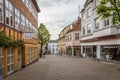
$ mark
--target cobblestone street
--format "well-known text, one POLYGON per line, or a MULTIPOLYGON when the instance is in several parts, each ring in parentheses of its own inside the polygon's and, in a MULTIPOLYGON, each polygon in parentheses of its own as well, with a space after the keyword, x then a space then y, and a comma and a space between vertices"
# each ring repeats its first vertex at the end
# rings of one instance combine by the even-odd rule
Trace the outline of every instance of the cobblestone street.
POLYGON ((40 60, 36 62, 13 74, 4 79, 5 80, 120 80, 120 71, 118 70, 120 67, 120 65, 118 64, 111 64, 99 62, 94 60, 78 58, 74 58, 59 56, 53 55, 49 55, 44 58, 38 59, 40 60))

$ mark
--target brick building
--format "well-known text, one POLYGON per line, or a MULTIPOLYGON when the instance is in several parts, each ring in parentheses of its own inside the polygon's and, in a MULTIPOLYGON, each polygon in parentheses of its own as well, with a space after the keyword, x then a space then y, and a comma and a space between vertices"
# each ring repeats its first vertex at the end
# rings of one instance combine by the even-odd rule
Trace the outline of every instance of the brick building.
POLYGON ((14 40, 21 40, 25 43, 24 44, 23 46, 16 47, 12 47, 10 46, 6 48, 7 47, 4 47, 0 46, 0 65, 3 67, 4 71, 3 70, 4 76, 6 76, 16 71, 21 69, 21 68, 26 66, 34 61, 38 59, 38 52, 37 37, 38 19, 38 12, 40 12, 40 10, 37 4, 36 0, 0 0, 0 30, 4 30, 5 34, 6 35, 14 40))

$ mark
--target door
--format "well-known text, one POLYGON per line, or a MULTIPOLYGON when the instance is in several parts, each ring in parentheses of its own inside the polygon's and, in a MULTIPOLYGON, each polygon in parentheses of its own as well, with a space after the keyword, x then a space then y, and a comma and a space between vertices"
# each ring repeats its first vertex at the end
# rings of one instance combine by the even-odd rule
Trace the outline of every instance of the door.
POLYGON ((20 70, 22 67, 22 48, 20 46, 18 49, 18 69, 20 70))

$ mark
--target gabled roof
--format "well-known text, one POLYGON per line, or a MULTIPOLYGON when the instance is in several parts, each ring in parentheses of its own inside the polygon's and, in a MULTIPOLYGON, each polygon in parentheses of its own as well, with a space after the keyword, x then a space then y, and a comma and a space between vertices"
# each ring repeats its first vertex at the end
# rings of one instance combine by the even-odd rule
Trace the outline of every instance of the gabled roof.
POLYGON ((81 19, 79 19, 75 21, 74 24, 73 29, 70 30, 66 33, 69 33, 73 31, 79 31, 81 28, 81 19))

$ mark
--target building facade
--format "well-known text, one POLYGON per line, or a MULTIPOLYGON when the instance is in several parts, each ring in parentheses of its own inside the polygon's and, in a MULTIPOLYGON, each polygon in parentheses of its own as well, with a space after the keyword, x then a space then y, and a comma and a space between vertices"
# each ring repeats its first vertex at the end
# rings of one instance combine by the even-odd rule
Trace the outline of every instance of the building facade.
POLYGON ((49 50, 51 54, 58 54, 58 46, 57 48, 58 44, 57 46, 57 40, 50 40, 48 43, 48 52, 49 50))
MULTIPOLYGON (((120 60, 120 39, 116 36, 120 33, 120 29, 116 27, 117 26, 113 23, 112 18, 112 17, 108 19, 104 19, 100 18, 96 11, 96 9, 100 2, 100 0, 86 0, 86 2, 84 6, 84 8, 81 12, 81 26, 82 24, 81 28, 82 32, 81 43, 81 53, 82 53, 84 57, 90 57, 100 59, 107 59, 106 56, 107 55, 109 55, 109 60, 120 60)), ((108 3, 107 5, 109 5, 108 3)))
POLYGON ((5 32, 5 36, 6 35, 14 40, 20 40, 24 42, 24 44, 23 46, 15 47, 10 47, 12 46, 6 47, 0 47, 0 64, 4 69, 3 68, 4 77, 16 71, 21 69, 21 68, 26 66, 34 61, 38 59, 38 46, 37 37, 38 19, 38 12, 40 12, 40 10, 37 4, 36 0, 0 0, 0 30, 3 30, 5 32))
POLYGON ((75 56, 80 56, 81 55, 80 52, 81 54, 80 48, 81 50, 80 45, 80 35, 81 37, 80 33, 81 25, 80 18, 77 19, 79 20, 77 20, 72 23, 68 25, 60 32, 58 40, 58 50, 60 55, 75 56))
POLYGON ((81 27, 80 29, 81 24, 80 23, 80 19, 77 20, 68 26, 70 27, 65 36, 66 38, 66 55, 71 56, 80 56, 81 51, 79 50, 81 49, 80 44, 80 31, 81 27))
POLYGON ((58 54, 61 55, 65 55, 66 51, 65 42, 65 35, 66 29, 64 29, 60 32, 59 37, 57 43, 58 41, 58 54))

